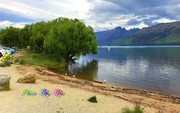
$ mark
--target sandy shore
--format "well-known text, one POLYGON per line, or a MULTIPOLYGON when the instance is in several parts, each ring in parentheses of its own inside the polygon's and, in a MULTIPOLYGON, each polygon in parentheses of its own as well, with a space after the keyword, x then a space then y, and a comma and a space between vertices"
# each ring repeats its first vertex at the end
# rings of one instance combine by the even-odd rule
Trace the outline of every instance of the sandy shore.
POLYGON ((112 92, 102 91, 93 87, 89 86, 83 86, 79 84, 73 83, 67 81, 61 80, 57 76, 53 76, 38 74, 36 69, 32 66, 24 66, 12 65, 11 67, 1 68, 0 66, 0 74, 7 74, 11 76, 11 90, 9 91, 0 92, 0 113, 57 113, 121 113, 123 107, 127 107, 134 108, 134 101, 140 101, 142 105, 145 109, 145 113, 158 113, 160 109, 164 113, 180 113, 180 104, 169 102, 162 101, 154 99, 133 94, 120 93, 116 93, 116 94, 112 92), (33 72, 37 73, 37 79, 36 84, 21 84, 16 82, 22 75, 28 72, 33 72), (55 89, 62 89, 65 94, 64 96, 58 97, 51 95, 48 97, 40 96, 39 91, 44 88, 48 89, 51 93, 55 89), (38 94, 35 96, 22 96, 23 90, 27 89, 32 91, 36 91, 38 94), (88 98, 95 95, 97 96, 98 103, 91 103, 87 101, 88 98), (118 95, 123 98, 114 97, 114 95, 118 95))

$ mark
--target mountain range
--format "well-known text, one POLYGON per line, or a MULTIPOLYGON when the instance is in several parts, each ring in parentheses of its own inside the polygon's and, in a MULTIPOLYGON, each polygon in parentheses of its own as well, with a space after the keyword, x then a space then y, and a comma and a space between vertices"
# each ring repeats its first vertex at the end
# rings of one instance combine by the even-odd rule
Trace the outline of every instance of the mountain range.
POLYGON ((141 29, 136 28, 128 30, 124 29, 126 28, 117 27, 114 29, 99 32, 95 32, 99 46, 108 45, 117 45, 115 46, 124 45, 179 45, 180 43, 180 22, 173 22, 169 23, 163 23, 155 25, 150 27, 146 27, 141 29))

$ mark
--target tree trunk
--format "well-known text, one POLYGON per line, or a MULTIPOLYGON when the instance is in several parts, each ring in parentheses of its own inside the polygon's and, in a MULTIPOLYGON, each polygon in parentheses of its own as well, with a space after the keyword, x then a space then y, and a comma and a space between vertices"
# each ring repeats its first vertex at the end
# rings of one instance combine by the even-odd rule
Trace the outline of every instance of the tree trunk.
POLYGON ((71 62, 73 59, 74 55, 70 54, 68 55, 67 56, 65 60, 65 73, 69 74, 69 66, 71 62))
POLYGON ((65 73, 68 74, 69 74, 69 67, 70 61, 68 57, 65 61, 65 73))

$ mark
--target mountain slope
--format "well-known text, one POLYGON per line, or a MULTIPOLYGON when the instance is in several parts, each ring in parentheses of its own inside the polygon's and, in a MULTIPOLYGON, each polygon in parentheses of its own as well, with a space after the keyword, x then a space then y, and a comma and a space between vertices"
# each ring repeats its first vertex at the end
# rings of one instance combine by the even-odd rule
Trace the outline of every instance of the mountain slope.
POLYGON ((118 39, 114 40, 113 41, 112 45, 158 45, 175 44, 180 44, 180 22, 174 22, 170 23, 166 23, 158 24, 154 26, 145 28, 142 29, 130 36, 122 37, 118 39))
POLYGON ((112 45, 113 41, 118 39, 122 37, 129 36, 140 30, 141 29, 134 29, 126 30, 125 28, 117 27, 114 29, 105 31, 97 32, 95 34, 97 38, 98 44, 101 45, 112 45))

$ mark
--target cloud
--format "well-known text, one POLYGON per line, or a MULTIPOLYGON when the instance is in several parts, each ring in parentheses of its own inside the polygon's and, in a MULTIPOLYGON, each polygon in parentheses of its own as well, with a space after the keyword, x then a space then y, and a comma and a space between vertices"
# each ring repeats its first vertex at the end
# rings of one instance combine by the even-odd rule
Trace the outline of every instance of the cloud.
POLYGON ((30 0, 23 1, 25 0, 20 0, 16 1, 12 0, 9 0, 1 2, 0 7, 11 11, 13 13, 17 15, 23 16, 34 19, 47 20, 54 19, 58 17, 63 17, 76 18, 74 17, 83 18, 81 19, 86 18, 86 14, 88 10, 89 6, 89 3, 84 0, 78 0, 78 2, 77 2, 70 0, 60 0, 62 1, 56 0, 51 0, 53 1, 45 0, 38 0, 34 1, 30 0))
POLYGON ((8 21, 0 21, 0 29, 3 29, 7 27, 14 26, 12 27, 23 28, 26 24, 30 24, 29 23, 21 22, 11 22, 7 20, 8 21))
MULTIPOLYGON (((179 13, 180 7, 180 1, 178 0, 132 0, 90 0, 88 1, 94 4, 93 6, 94 6, 91 10, 91 19, 95 19, 96 23, 98 24, 103 22, 106 23, 106 21, 111 21, 112 25, 113 23, 117 23, 119 20, 119 26, 125 26, 130 28, 136 24, 139 25, 150 26, 158 23, 165 22, 163 18, 165 18, 170 21, 165 21, 167 22, 176 21, 180 20, 180 11, 179 13), (125 15, 126 23, 127 24, 122 24, 120 20, 124 21, 124 19, 117 17, 121 17, 118 15, 125 15), (100 18, 102 19, 97 19, 95 18, 100 18), (105 5, 108 4, 110 5, 105 5), (113 19, 116 18, 118 19, 113 19)), ((111 28, 111 25, 109 25, 109 28, 111 28)))
POLYGON ((58 17, 77 18, 85 20, 86 24, 92 26, 97 31, 115 28, 115 27, 119 26, 128 28, 137 27, 150 26, 158 23, 176 21, 180 20, 180 0, 77 0, 38 0, 1 0, 0 8, 0 12, 1 16, 0 21, 5 21, 7 20, 14 23, 18 23, 22 22, 23 23, 30 22, 30 23, 43 20, 46 21, 54 19, 58 17))
POLYGON ((173 20, 166 18, 162 18, 152 21, 155 23, 167 23, 176 21, 177 20, 173 20))
POLYGON ((24 23, 30 23, 40 21, 47 21, 60 17, 76 18, 83 19, 85 20, 88 16, 87 13, 89 9, 91 4, 89 3, 85 0, 78 0, 78 2, 70 0, 60 0, 62 1, 56 0, 51 0, 53 1, 47 0, 33 0, 35 1, 29 0, 17 0, 19 1, 12 0, 2 1, 0 0, 0 15, 1 13, 0 21, 1 25, 8 27, 10 25, 17 26, 21 26, 23 22, 24 23))
POLYGON ((136 19, 132 19, 130 20, 125 24, 130 25, 136 25, 140 23, 142 23, 136 19))
POLYGON ((11 13, 11 11, 4 9, 0 8, 0 12, 1 18, 0 16, 0 21, 3 21, 8 20, 14 22, 33 22, 37 20, 33 20, 33 19, 21 16, 11 13))

